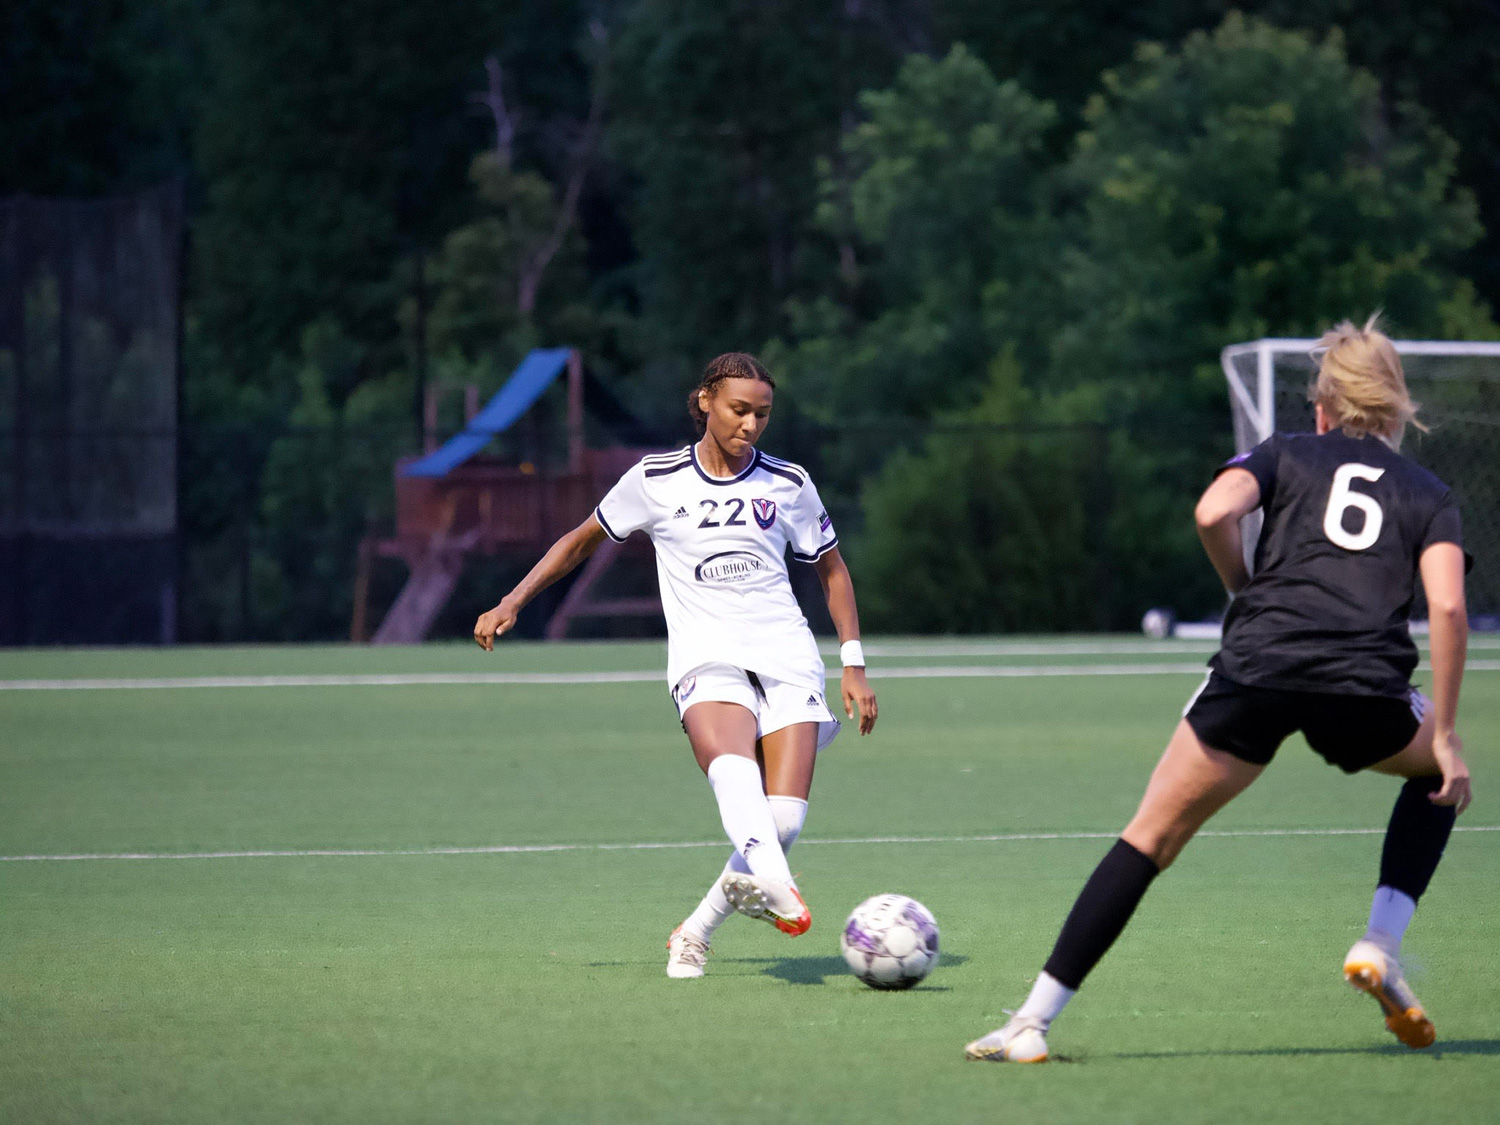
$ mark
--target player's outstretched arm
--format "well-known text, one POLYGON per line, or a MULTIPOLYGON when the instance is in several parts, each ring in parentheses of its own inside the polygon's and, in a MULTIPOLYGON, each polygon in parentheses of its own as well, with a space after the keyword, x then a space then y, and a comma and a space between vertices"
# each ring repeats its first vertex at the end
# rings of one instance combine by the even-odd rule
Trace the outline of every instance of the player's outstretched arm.
POLYGON ((1204 548, 1230 595, 1238 594, 1251 579, 1244 560, 1239 521, 1260 505, 1260 486, 1254 475, 1245 469, 1231 468, 1221 473, 1201 496, 1195 509, 1195 520, 1199 536, 1204 548))
POLYGON ((541 591, 569 573, 593 553, 606 536, 595 515, 591 513, 582 524, 559 539, 514 589, 494 607, 479 617, 474 630, 474 638, 477 644, 487 652, 492 651, 494 639, 512 628, 521 609, 541 591))
POLYGON ((1443 788, 1430 796, 1435 804, 1455 806, 1460 814, 1472 800, 1469 772, 1462 756, 1462 742, 1456 731, 1456 712, 1467 652, 1468 626, 1464 582, 1465 562, 1463 549, 1453 542, 1434 542, 1421 553, 1419 567, 1429 607, 1429 616, 1434 720, 1433 751, 1442 772, 1443 788))
MULTIPOLYGON (((835 625, 841 645, 848 641, 860 639, 860 628, 851 575, 836 546, 820 556, 815 564, 831 617, 835 625)), ((859 730, 862 736, 873 730, 878 714, 877 698, 867 682, 864 666, 851 665, 844 667, 841 679, 841 693, 846 716, 853 718, 857 705, 859 717, 859 730)))

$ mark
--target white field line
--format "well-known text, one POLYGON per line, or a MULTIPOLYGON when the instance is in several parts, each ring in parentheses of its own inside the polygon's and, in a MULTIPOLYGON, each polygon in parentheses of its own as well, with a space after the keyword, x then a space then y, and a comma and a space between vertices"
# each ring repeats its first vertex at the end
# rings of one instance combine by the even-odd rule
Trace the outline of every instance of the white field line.
MULTIPOLYGON (((908 658, 971 656, 1082 656, 1153 655, 1166 658, 1199 653, 1210 654, 1218 650, 1218 640, 1195 641, 1172 639, 1111 642, 1058 641, 1022 642, 949 640, 939 641, 870 641, 863 646, 867 656, 908 658)), ((1470 634, 1469 651, 1500 649, 1500 636, 1470 634)), ((837 656, 837 645, 822 644, 819 649, 825 657, 837 656)), ((1414 637, 1420 649, 1427 650, 1427 637, 1423 635, 1414 637)))
MULTIPOLYGON (((141 690, 222 688, 474 685, 576 685, 647 682, 665 683, 661 671, 627 670, 604 672, 511 673, 418 673, 392 674, 170 677, 166 678, 65 679, 0 680, 0 691, 141 690)), ((877 681, 893 679, 1088 677, 1184 674, 1204 675, 1204 662, 1066 665, 950 665, 874 667, 870 676, 877 681)), ((1467 663, 1468 671, 1500 671, 1500 660, 1474 660, 1467 663)), ((828 673, 831 680, 840 674, 836 668, 828 673)))
MULTIPOLYGON (((727 847, 726 840, 716 841, 509 845, 408 849, 331 849, 222 851, 179 853, 152 852, 3 855, 0 862, 26 862, 286 858, 376 858, 418 856, 490 855, 578 852, 678 850, 727 847)), ((959 844, 1114 839, 1119 831, 1081 831, 950 836, 885 836, 850 838, 800 839, 800 846, 845 845, 868 846, 882 845, 959 844)), ((1199 831, 1197 837, 1237 838, 1252 837, 1324 837, 1384 835, 1386 828, 1287 828, 1199 831)), ((1457 826, 1452 831, 1480 833, 1500 832, 1500 826, 1457 826)))
MULTIPOLYGON (((1210 654, 1218 649, 1217 643, 1174 641, 1147 641, 1106 644, 1079 642, 980 642, 950 641, 906 643, 898 642, 871 642, 863 646, 867 656, 904 658, 982 656, 1083 656, 1150 655, 1168 657, 1200 653, 1210 654)), ((837 645, 823 645, 819 651, 826 657, 836 657, 839 651, 837 645)))

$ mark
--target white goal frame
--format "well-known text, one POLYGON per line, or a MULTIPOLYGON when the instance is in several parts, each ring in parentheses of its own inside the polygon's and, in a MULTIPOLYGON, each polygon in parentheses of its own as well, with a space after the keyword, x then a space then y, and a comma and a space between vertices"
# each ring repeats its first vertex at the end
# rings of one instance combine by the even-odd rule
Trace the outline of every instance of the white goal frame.
MULTIPOLYGON (((1254 440, 1245 444, 1236 432, 1236 453, 1243 452, 1271 436, 1275 431, 1275 357, 1279 355, 1308 355, 1320 342, 1316 339, 1282 338, 1264 338, 1259 340, 1227 346, 1221 352, 1221 363, 1231 394, 1243 410, 1255 433, 1254 440), (1247 386, 1235 365, 1235 360, 1252 353, 1255 357, 1255 386, 1247 386)), ((1409 340, 1392 340, 1399 355, 1416 355, 1500 358, 1500 342, 1409 340)))
MULTIPOLYGON (((1309 338, 1264 338, 1223 348, 1220 362, 1229 388, 1236 453, 1243 453, 1277 432, 1278 399, 1283 410, 1291 409, 1284 357, 1295 357, 1295 366, 1311 373, 1317 369, 1312 353, 1320 341, 1309 338)), ((1432 357, 1438 360, 1500 360, 1500 341, 1392 340, 1397 353, 1404 357, 1432 357)), ((1437 386, 1450 379, 1473 379, 1474 365, 1440 363, 1407 371, 1409 383, 1415 378, 1414 393, 1431 410, 1442 410, 1437 386)), ((1491 557, 1497 555, 1497 514, 1494 485, 1487 483, 1493 472, 1478 478, 1486 481, 1482 491, 1488 498, 1479 513, 1482 520, 1471 529, 1476 532, 1476 555, 1480 540, 1491 557)), ((1489 576, 1476 588, 1471 587, 1471 611, 1490 622, 1500 622, 1500 586, 1489 576)), ((1241 522, 1246 563, 1252 567, 1263 515, 1257 510, 1241 522)), ((1471 417, 1465 424, 1495 425, 1495 414, 1471 417)), ((1485 363, 1486 381, 1500 381, 1500 371, 1485 363)), ((1293 422, 1295 429, 1311 425, 1305 410, 1293 422)), ((1490 451, 1482 465, 1500 464, 1500 458, 1490 451)), ((1452 480, 1461 494, 1464 490, 1460 483, 1452 480)))

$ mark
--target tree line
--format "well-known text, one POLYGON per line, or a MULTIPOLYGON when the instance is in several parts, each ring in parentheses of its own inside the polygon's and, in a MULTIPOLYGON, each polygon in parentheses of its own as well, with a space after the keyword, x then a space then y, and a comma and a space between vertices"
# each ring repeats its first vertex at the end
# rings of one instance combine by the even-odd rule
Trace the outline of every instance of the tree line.
MULTIPOLYGON (((769 447, 812 464, 843 521, 873 628, 916 630, 1128 627, 1153 603, 1211 613, 1219 598, 1186 519, 1191 497, 1229 441, 1219 347, 1264 335, 1304 335, 1380 307, 1397 334, 1492 339, 1499 276, 1500 204, 1500 13, 1482 0, 1378 7, 1339 0, 1222 4, 937 0, 644 0, 505 5, 455 0, 417 7, 378 0, 311 6, 283 0, 20 0, 0 51, 0 192, 94 195, 181 178, 191 210, 184 340, 185 633, 202 639, 331 637, 346 631, 356 542, 390 515, 390 462, 418 444, 423 387, 474 383, 491 392, 530 346, 570 343, 649 426, 677 435, 684 389, 707 357, 730 348, 761 352, 782 383, 769 447)), ((504 577, 502 562, 472 577, 475 588, 504 577)))

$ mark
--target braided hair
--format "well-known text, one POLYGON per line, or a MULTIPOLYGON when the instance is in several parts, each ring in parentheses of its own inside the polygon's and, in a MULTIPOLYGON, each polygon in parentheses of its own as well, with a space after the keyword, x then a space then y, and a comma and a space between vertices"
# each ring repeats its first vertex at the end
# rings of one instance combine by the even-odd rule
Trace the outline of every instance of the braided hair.
POLYGON ((699 384, 690 392, 687 401, 688 412, 700 436, 706 432, 707 418, 699 403, 700 393, 707 391, 711 397, 716 391, 718 385, 727 379, 736 378, 755 379, 775 389, 775 381, 761 362, 749 353, 733 352, 720 355, 707 364, 699 384))

